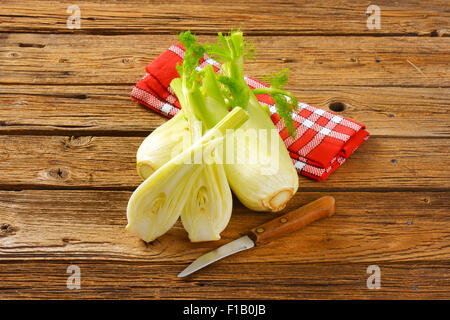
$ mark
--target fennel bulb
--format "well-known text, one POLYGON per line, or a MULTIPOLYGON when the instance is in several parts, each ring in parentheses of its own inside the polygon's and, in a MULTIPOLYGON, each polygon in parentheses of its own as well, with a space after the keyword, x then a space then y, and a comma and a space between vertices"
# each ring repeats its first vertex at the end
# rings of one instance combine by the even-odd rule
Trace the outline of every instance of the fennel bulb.
POLYGON ((181 34, 179 38, 186 48, 186 56, 182 64, 177 66, 180 77, 173 80, 171 86, 178 98, 183 109, 179 114, 146 138, 137 152, 137 168, 140 176, 146 178, 131 196, 127 209, 128 224, 127 229, 137 234, 146 241, 152 241, 169 230, 180 216, 184 227, 188 233, 191 241, 207 241, 220 239, 220 234, 229 222, 232 210, 232 196, 223 166, 217 158, 221 153, 218 147, 222 144, 226 130, 235 129, 243 124, 248 118, 248 113, 238 107, 230 112, 220 113, 213 111, 213 100, 202 92, 202 87, 207 85, 208 80, 201 82, 201 76, 195 68, 205 49, 196 43, 195 37, 189 31, 181 34), (178 148, 166 148, 167 144, 178 148), (180 130, 177 137, 174 130, 180 130), (173 157, 178 151, 182 152, 173 157))
POLYGON ((139 148, 136 155, 137 163, 137 171, 140 177, 144 180, 176 155, 182 152, 184 133, 189 130, 188 124, 184 116, 183 111, 179 111, 174 117, 157 128, 148 136, 144 139, 139 148))
POLYGON ((208 165, 204 165, 195 182, 192 188, 183 210, 181 214, 181 219, 183 226, 188 233, 191 242, 218 240, 220 239, 220 234, 228 224, 231 217, 232 209, 232 195, 222 164, 215 164, 208 165))
POLYGON ((239 108, 235 108, 215 126, 187 149, 166 163, 140 184, 130 197, 127 208, 127 216, 128 222, 126 229, 136 234, 145 241, 152 241, 166 232, 174 225, 181 214, 183 225, 189 233, 190 241, 203 241, 220 239, 220 233, 227 225, 231 215, 232 201, 231 192, 225 176, 223 166, 203 160, 200 164, 193 163, 192 158, 196 153, 201 152, 203 159, 214 159, 214 153, 222 142, 227 129, 233 129, 238 127, 247 120, 248 116, 246 112, 239 108))
MULTIPOLYGON (((284 72, 279 73, 271 83, 274 87, 250 90, 244 78, 243 63, 244 53, 244 39, 241 32, 236 31, 225 37, 220 34, 218 44, 208 47, 211 53, 223 59, 222 70, 223 75, 216 74, 210 66, 205 67, 201 73, 203 82, 200 90, 203 96, 203 102, 201 116, 206 127, 210 128, 232 108, 239 106, 246 110, 249 115, 249 120, 236 130, 233 139, 233 152, 239 159, 234 158, 231 163, 224 164, 226 175, 232 190, 241 202, 250 209, 257 211, 281 211, 298 189, 298 175, 283 141, 277 132, 275 136, 271 133, 276 130, 267 108, 261 106, 254 92, 271 94, 275 98, 279 112, 288 125, 290 117, 289 106, 283 95, 288 95, 291 99, 291 104, 296 104, 296 98, 280 88, 288 80, 284 72), (247 138, 251 133, 258 135, 256 140, 247 138)), ((162 131, 159 137, 150 135, 137 158, 138 164, 146 157, 150 157, 160 145, 165 144, 165 150, 178 150, 182 148, 180 140, 165 138, 162 131)), ((185 99, 179 79, 174 79, 173 88, 182 105, 184 111, 188 114, 194 113, 184 109, 185 99)), ((180 118, 168 120, 173 123, 168 128, 189 126, 187 118, 180 118)), ((169 152, 165 152, 165 160, 170 161, 169 152)), ((164 129, 170 137, 171 129, 164 129)), ((226 157, 230 154, 229 150, 224 150, 226 157)), ((141 172, 143 179, 148 175, 141 172)), ((185 56, 189 58, 188 51, 185 56)))
POLYGON ((227 177, 232 190, 239 200, 248 208, 255 211, 269 211, 276 212, 282 210, 298 189, 298 175, 288 152, 272 121, 255 97, 253 102, 254 94, 250 99, 247 109, 249 116, 249 120, 236 130, 234 136, 235 144, 241 149, 236 151, 241 158, 236 163, 224 165, 227 177), (248 132, 257 131, 259 139, 247 142, 248 132), (261 137, 266 141, 261 141, 261 137))

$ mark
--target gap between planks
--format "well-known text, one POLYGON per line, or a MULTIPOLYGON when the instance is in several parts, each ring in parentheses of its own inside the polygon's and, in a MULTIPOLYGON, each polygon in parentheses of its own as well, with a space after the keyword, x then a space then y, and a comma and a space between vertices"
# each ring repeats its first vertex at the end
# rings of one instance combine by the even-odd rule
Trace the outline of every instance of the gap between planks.
MULTIPOLYGON (((6 185, 0 185, 0 191, 17 192, 32 190, 53 191, 90 191, 88 190, 97 191, 134 191, 137 186, 114 187, 102 186, 54 186, 30 184, 6 185)), ((302 187, 298 191, 299 193, 306 192, 332 192, 334 191, 346 193, 365 192, 381 193, 392 192, 401 192, 403 193, 408 192, 419 193, 424 191, 424 188, 394 187, 382 187, 356 188, 340 187, 341 186, 333 187, 322 187, 319 185, 316 187, 302 187)), ((450 191, 450 187, 427 187, 425 191, 430 192, 437 193, 450 191)), ((304 177, 299 175, 302 179, 304 177)))
MULTIPOLYGON (((431 38, 440 37, 450 37, 450 33, 444 33, 440 35, 436 35, 437 30, 433 30, 426 33, 411 32, 407 33, 363 33, 365 32, 357 33, 351 33, 337 32, 333 33, 301 32, 287 32, 280 34, 279 32, 263 31, 253 32, 251 31, 244 33, 249 36, 268 37, 290 37, 294 36, 317 37, 341 37, 345 36, 360 37, 417 37, 424 38, 433 37, 431 38)), ((156 35, 169 35, 176 36, 180 33, 177 31, 151 31, 135 32, 103 30, 65 30, 63 29, 58 31, 50 30, 37 30, 32 33, 45 35, 50 34, 57 34, 64 35, 68 34, 77 35, 117 36, 138 35, 147 35, 151 36, 156 35)), ((24 30, 10 31, 0 30, 0 34, 10 34, 14 33, 19 34, 29 34, 31 30, 24 30)), ((199 31, 194 34, 201 36, 214 36, 218 34, 215 32, 211 32, 199 31)))
MULTIPOLYGON (((355 1, 322 1, 319 5, 313 2, 247 1, 217 1, 213 3, 194 0, 187 2, 172 1, 168 3, 153 3, 149 6, 140 2, 126 1, 106 5, 93 1, 83 1, 78 2, 81 12, 81 32, 126 33, 153 33, 160 34, 175 33, 188 27, 195 33, 213 33, 209 30, 226 31, 232 28, 240 28, 248 33, 265 34, 323 34, 330 35, 338 33, 345 34, 398 34, 411 36, 418 35, 446 35, 448 31, 448 3, 444 1, 431 1, 416 3, 404 1, 394 3, 383 1, 377 4, 381 7, 381 30, 368 31, 367 22, 369 15, 366 11, 369 3, 355 3, 355 1), (328 18, 324 24, 324 17, 328 18)), ((66 27, 66 21, 69 15, 66 11, 68 4, 41 1, 38 10, 32 1, 23 1, 14 5, 0 4, 4 19, 0 30, 7 31, 71 32, 66 27)))

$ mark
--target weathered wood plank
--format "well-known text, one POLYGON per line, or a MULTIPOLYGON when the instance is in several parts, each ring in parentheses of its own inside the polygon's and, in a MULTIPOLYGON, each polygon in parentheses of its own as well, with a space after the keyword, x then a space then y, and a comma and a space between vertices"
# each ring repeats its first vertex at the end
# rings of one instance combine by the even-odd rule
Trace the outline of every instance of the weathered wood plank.
POLYGON ((427 263, 406 262, 378 263, 381 270, 381 288, 369 290, 366 285, 368 263, 334 264, 325 263, 317 264, 285 264, 281 263, 219 264, 207 268, 187 279, 177 279, 176 274, 185 266, 176 264, 163 264, 129 263, 118 261, 89 261, 81 259, 69 261, 41 260, 37 261, 0 262, 0 278, 1 282, 0 299, 167 299, 325 299, 448 299, 450 277, 448 271, 448 261, 427 263), (81 269, 81 290, 68 290, 65 284, 70 274, 66 273, 68 266, 75 264, 81 269))
MULTIPOLYGON (((254 226, 274 218, 276 214, 253 213, 236 202, 231 222, 218 242, 190 244, 180 223, 156 241, 147 245, 124 230, 126 204, 131 192, 121 191, 86 191, 28 190, 18 192, 0 191, 0 209, 3 213, 0 219, 0 297, 54 298, 97 297, 122 298, 280 298, 288 299, 311 298, 417 298, 421 297, 448 298, 450 250, 448 246, 450 220, 448 215, 450 194, 446 192, 329 192, 337 201, 337 214, 266 245, 228 257, 183 280, 176 278, 177 273, 198 256, 241 235, 254 226), (75 264, 81 268, 82 288, 79 292, 66 290, 67 266, 75 264), (373 263, 381 267, 381 290, 366 289, 366 268, 373 263)), ((285 210, 290 210, 322 196, 322 192, 304 192, 296 195, 285 210)))
MULTIPOLYGON (((135 1, 106 2, 92 0, 88 1, 79 0, 77 4, 81 11, 81 29, 75 32, 94 33, 144 33, 148 34, 163 33, 175 33, 188 27, 193 31, 210 34, 219 31, 226 31, 232 28, 241 28, 248 33, 261 34, 324 34, 328 35, 343 34, 365 34, 372 35, 395 34, 422 35, 448 35, 450 8, 447 1, 393 1, 381 0, 377 2, 381 12, 381 29, 368 30, 366 10, 371 3, 367 1, 322 1, 318 3, 307 1, 282 2, 276 1, 196 1, 149 2, 135 1)), ((67 28, 66 22, 70 14, 65 11, 70 4, 50 1, 40 1, 38 6, 35 1, 22 1, 18 3, 11 1, 1 1, 2 22, 0 32, 25 32, 70 33, 75 31, 67 28)))
MULTIPOLYGON (((2 174, 0 184, 2 188, 31 188, 35 187, 70 188, 119 188, 134 189, 140 182, 135 170, 135 154, 143 138, 139 137, 98 137, 84 136, 80 137, 9 135, 0 137, 0 170, 2 174)), ((448 188, 450 181, 448 168, 450 159, 447 157, 450 139, 430 139, 382 138, 373 137, 363 144, 342 167, 321 183, 300 176, 300 186, 306 188, 448 188)))
MULTIPOLYGON (((450 59, 448 53, 450 49, 450 38, 384 37, 309 37, 294 36, 282 37, 268 37, 248 37, 254 42, 257 49, 257 57, 246 64, 246 74, 260 79, 283 68, 290 68, 291 72, 290 82, 293 87, 345 86, 450 87, 450 59)), ((176 37, 171 35, 138 35, 114 36, 80 35, 12 34, 5 34, 4 44, 0 48, 0 84, 46 84, 50 85, 71 84, 89 85, 98 84, 133 84, 143 76, 145 66, 176 41, 176 37)), ((201 37, 201 41, 215 39, 212 37, 201 37)))
MULTIPOLYGON (((0 133, 9 134, 100 135, 139 135, 144 136, 167 120, 149 109, 132 102, 129 96, 132 85, 112 86, 94 86, 2 85, 0 89, 0 133)), ((291 87, 292 91, 303 101, 328 110, 331 103, 340 102, 346 106, 340 114, 365 124, 372 136, 437 137, 450 137, 449 121, 450 91, 442 88, 354 87, 336 87, 332 86, 308 87, 291 87)))
MULTIPOLYGON (((146 244, 125 230, 126 221, 126 207, 131 191, 36 190, 0 191, 0 206, 2 213, 0 224, 0 259, 5 260, 36 260, 49 258, 66 260, 75 259, 138 261, 145 263, 187 263, 200 254, 238 237, 252 228, 320 197, 324 192, 299 192, 288 204, 287 208, 280 214, 252 212, 235 200, 232 218, 220 241, 203 243, 190 243, 180 221, 167 233, 150 244, 146 244)), ((252 250, 252 254, 234 255, 223 262, 224 264, 261 262, 306 263, 343 263, 381 261, 438 261, 450 258, 450 249, 447 244, 450 234, 449 200, 450 194, 445 192, 343 192, 334 191, 325 193, 336 197, 337 208, 335 216, 313 224, 304 229, 252 250)))

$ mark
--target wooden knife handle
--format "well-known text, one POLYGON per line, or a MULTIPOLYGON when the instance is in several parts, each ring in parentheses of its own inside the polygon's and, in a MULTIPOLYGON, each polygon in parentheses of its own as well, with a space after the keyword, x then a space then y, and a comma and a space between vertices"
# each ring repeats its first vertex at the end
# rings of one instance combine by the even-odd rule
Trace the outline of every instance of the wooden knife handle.
POLYGON ((335 212, 335 199, 330 196, 324 196, 299 208, 266 223, 251 230, 248 235, 254 242, 257 245, 267 242, 280 235, 291 233, 317 220, 333 215, 335 212))

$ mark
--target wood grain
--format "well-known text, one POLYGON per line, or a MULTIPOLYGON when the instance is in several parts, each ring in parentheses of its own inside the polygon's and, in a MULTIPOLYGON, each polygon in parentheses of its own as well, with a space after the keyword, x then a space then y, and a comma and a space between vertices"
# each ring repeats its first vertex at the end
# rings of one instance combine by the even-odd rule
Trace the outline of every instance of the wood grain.
MULTIPOLYGON (((132 192, 122 191, 44 190, 25 190, 21 191, 0 191, 1 218, 0 257, 2 261, 51 259, 69 260, 73 259, 134 261, 146 264, 186 264, 205 252, 247 233, 251 229, 323 196, 324 192, 298 192, 282 213, 259 213, 250 211, 235 200, 232 218, 220 241, 195 243, 190 243, 180 221, 167 233, 148 245, 136 236, 125 231, 126 219, 126 205, 132 192)), ((221 263, 225 264, 232 263, 281 262, 286 263, 344 263, 380 261, 441 261, 450 259, 450 249, 447 245, 450 234, 448 210, 449 192, 325 192, 336 199, 336 215, 323 220, 253 250, 251 254, 232 255, 221 263)))
POLYGON ((116 1, 82 0, 75 2, 81 9, 81 30, 69 30, 66 25, 69 4, 51 1, 0 1, 0 299, 74 299, 78 298, 143 299, 448 299, 450 290, 449 146, 450 56, 450 5, 448 1, 376 1, 381 10, 381 30, 369 30, 366 26, 368 1, 243 1, 116 1), (241 27, 258 49, 256 59, 246 64, 246 74, 259 79, 283 68, 291 68, 289 88, 304 102, 326 109, 334 102, 342 102, 346 108, 339 113, 365 124, 372 135, 341 168, 321 183, 300 177, 300 189, 281 214, 262 214, 249 211, 235 199, 232 220, 218 242, 192 244, 179 222, 165 235, 148 245, 124 230, 127 200, 140 181, 135 171, 135 152, 144 137, 167 119, 132 102, 129 97, 130 89, 143 75, 145 66, 176 41, 176 33, 189 29, 200 35, 200 41, 211 40, 216 32, 241 27), (231 256, 185 279, 179 279, 175 276, 199 255, 244 234, 252 228, 325 195, 336 197, 337 211, 335 215, 263 246, 231 256), (81 290, 67 290, 67 268, 71 263, 81 267, 81 290), (374 264, 381 268, 381 290, 370 290, 366 288, 367 267, 374 264))
POLYGON ((0 297, 65 298, 89 297, 182 298, 334 298, 358 297, 363 298, 391 298, 446 297, 448 288, 450 251, 448 245, 450 221, 448 214, 450 196, 448 192, 326 192, 336 198, 337 208, 335 215, 265 245, 229 257, 182 281, 176 278, 176 274, 198 256, 245 233, 251 228, 322 196, 323 192, 301 192, 296 195, 285 210, 277 214, 264 214, 252 212, 236 203, 230 223, 218 242, 190 243, 185 232, 179 223, 165 235, 151 244, 146 244, 123 229, 126 223, 125 208, 131 192, 119 191, 26 190, 18 192, 0 191, 1 228, 0 241, 0 297), (65 281, 68 276, 65 271, 69 264, 79 265, 82 271, 82 291, 66 290, 65 281), (367 278, 366 267, 372 264, 378 264, 382 270, 382 291, 368 290, 364 284, 367 278), (234 280, 237 273, 240 281, 234 280))
POLYGON ((448 35, 449 5, 447 1, 395 1, 381 0, 377 2, 381 12, 381 30, 368 30, 366 22, 368 17, 365 13, 371 1, 338 1, 326 0, 319 3, 308 1, 292 1, 288 2, 272 1, 206 1, 196 0, 187 2, 183 1, 160 2, 150 1, 114 1, 106 3, 102 1, 77 1, 81 14, 81 30, 71 30, 66 27, 66 20, 71 15, 65 11, 70 4, 50 1, 39 1, 38 8, 33 0, 19 2, 5 1, 0 2, 0 11, 4 12, 0 31, 16 32, 67 33, 77 32, 91 33, 127 34, 134 33, 157 34, 176 33, 189 27, 193 31, 210 34, 219 31, 227 31, 233 28, 242 28, 245 32, 257 34, 292 34, 325 35, 346 34, 380 35, 387 34, 425 35, 448 35))
MULTIPOLYGON (((83 136, 79 137, 57 136, 8 135, 0 137, 0 169, 3 173, 0 182, 2 188, 14 189, 44 187, 59 188, 123 188, 131 190, 137 187, 140 181, 135 168, 135 155, 143 137, 101 137, 83 136)), ((363 144, 342 167, 321 183, 299 176, 300 188, 326 188, 404 188, 449 188, 450 175, 447 169, 450 165, 447 155, 450 141, 445 139, 378 138, 374 137, 363 144)))
MULTIPOLYGON (((60 86, 42 85, 2 85, 0 89, 0 133, 9 134, 95 135, 126 135, 145 136, 168 119, 145 107, 133 103, 129 97, 132 85, 87 85, 64 85, 60 86)), ((443 88, 365 87, 346 87, 326 86, 314 87, 296 86, 292 84, 291 89, 300 100, 327 110, 332 102, 342 102, 346 107, 340 114, 365 124, 371 136, 434 137, 450 137, 449 125, 450 121, 450 90, 443 88)))
MULTIPOLYGON (((290 83, 295 87, 319 87, 324 85, 343 86, 361 86, 384 87, 389 86, 412 87, 450 87, 450 59, 448 53, 450 49, 450 37, 429 37, 425 38, 413 37, 299 37, 261 36, 248 38, 254 43, 257 50, 256 59, 246 62, 246 74, 260 79, 283 68, 291 68, 290 83)), ((15 34, 3 34, 4 39, 0 51, 0 84, 41 84, 56 85, 135 84, 145 73, 144 67, 176 41, 175 35, 135 35, 117 36, 81 35, 15 34)), ((215 41, 215 37, 200 37, 200 41, 215 41)))
POLYGON ((0 277, 2 281, 0 295, 1 299, 185 299, 217 299, 221 300, 248 299, 266 299, 270 300, 285 299, 370 299, 387 300, 410 299, 448 299, 450 276, 448 270, 448 262, 382 262, 377 264, 381 270, 381 289, 367 289, 366 282, 369 275, 366 271, 370 263, 333 264, 327 263, 318 263, 313 265, 292 263, 288 265, 283 263, 219 264, 204 269, 194 277, 181 280, 175 276, 184 266, 176 264, 151 264, 139 262, 133 263, 118 261, 95 261, 76 259, 65 261, 53 259, 49 260, 0 262, 0 277), (66 273, 68 266, 74 264, 79 266, 81 274, 81 290, 68 290, 65 284, 70 274, 66 273))

